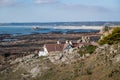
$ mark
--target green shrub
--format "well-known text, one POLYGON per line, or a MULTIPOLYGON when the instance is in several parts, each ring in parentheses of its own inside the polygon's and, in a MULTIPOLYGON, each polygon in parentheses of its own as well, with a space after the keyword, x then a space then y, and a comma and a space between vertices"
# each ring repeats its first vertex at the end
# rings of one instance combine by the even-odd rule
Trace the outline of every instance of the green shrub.
POLYGON ((109 34, 108 36, 104 36, 101 40, 100 39, 98 43, 101 45, 106 44, 115 44, 120 42, 120 27, 118 27, 114 28, 114 29, 111 34, 109 34))
POLYGON ((97 46, 90 45, 89 46, 85 46, 79 49, 78 53, 82 56, 87 53, 90 53, 91 54, 95 51, 96 47, 97 46))
POLYGON ((97 46, 90 45, 85 47, 87 51, 87 53, 90 53, 91 54, 95 51, 96 47, 97 46))

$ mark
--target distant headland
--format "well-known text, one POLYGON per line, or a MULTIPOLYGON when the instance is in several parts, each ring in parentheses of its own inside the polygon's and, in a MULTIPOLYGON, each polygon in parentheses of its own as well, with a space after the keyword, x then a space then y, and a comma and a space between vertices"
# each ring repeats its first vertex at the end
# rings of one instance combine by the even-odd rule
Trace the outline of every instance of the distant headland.
POLYGON ((49 26, 47 25, 52 26, 84 26, 82 25, 87 26, 99 26, 110 25, 111 26, 116 25, 120 25, 120 21, 86 21, 82 22, 23 22, 17 23, 19 22, 7 23, 0 23, 0 26, 32 26, 36 25, 43 26, 49 26))

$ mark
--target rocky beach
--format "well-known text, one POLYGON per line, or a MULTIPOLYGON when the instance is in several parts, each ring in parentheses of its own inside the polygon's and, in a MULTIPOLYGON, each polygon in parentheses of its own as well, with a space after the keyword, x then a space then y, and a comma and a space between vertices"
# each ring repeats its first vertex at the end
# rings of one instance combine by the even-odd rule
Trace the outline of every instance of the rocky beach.
POLYGON ((45 43, 55 43, 59 40, 78 40, 83 36, 87 36, 91 37, 91 39, 90 37, 91 41, 98 41, 96 40, 100 39, 100 37, 101 35, 97 33, 81 33, 71 34, 73 33, 69 34, 64 34, 58 33, 60 34, 54 33, 49 33, 47 34, 33 34, 29 35, 13 36, 8 34, 4 34, 0 35, 0 40, 1 38, 0 45, 0 54, 16 54, 20 55, 18 54, 22 55, 22 53, 24 54, 35 53, 33 52, 37 53, 40 49, 41 51, 43 46, 45 43))

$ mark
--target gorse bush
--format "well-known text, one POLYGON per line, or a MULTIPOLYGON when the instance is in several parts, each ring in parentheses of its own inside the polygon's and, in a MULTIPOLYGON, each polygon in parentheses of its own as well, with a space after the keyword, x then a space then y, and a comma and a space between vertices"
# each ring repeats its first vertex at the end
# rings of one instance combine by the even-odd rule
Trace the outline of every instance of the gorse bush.
POLYGON ((117 28, 114 28, 112 32, 106 36, 105 36, 100 40, 97 42, 101 45, 106 44, 111 44, 109 45, 114 44, 116 44, 120 42, 120 27, 115 27, 117 28))
POLYGON ((90 46, 85 46, 79 49, 78 53, 82 56, 85 54, 89 53, 92 54, 95 50, 97 47, 92 45, 88 45, 90 46))

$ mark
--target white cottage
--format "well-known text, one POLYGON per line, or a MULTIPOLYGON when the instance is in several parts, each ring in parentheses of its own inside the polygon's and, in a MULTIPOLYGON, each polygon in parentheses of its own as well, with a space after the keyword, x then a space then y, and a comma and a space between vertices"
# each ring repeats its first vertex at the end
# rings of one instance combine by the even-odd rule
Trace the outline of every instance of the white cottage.
POLYGON ((57 52, 57 51, 61 52, 65 50, 71 49, 72 48, 71 45, 67 44, 45 44, 43 48, 45 50, 43 51, 39 51, 39 54, 37 55, 41 56, 45 56, 52 53, 53 52, 57 52))

